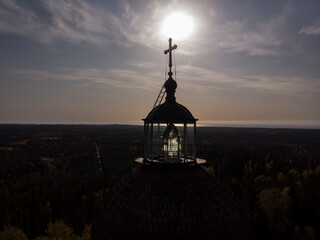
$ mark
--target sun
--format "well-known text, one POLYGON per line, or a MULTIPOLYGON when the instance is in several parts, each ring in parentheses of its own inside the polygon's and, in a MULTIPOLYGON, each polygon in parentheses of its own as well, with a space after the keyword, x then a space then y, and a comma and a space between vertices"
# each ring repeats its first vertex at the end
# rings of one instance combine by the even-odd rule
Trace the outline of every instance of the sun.
POLYGON ((161 29, 161 34, 167 37, 168 38, 172 38, 175 40, 180 40, 185 39, 191 35, 193 31, 194 25, 194 21, 192 16, 179 12, 172 14, 165 18, 162 24, 161 29))

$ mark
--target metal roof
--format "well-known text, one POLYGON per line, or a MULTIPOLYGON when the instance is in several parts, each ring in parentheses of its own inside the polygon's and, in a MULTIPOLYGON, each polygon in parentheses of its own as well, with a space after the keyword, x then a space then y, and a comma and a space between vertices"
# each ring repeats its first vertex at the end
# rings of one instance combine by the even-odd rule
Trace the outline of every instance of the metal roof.
POLYGON ((199 119, 195 119, 191 113, 187 108, 180 104, 176 102, 174 94, 175 94, 175 89, 177 88, 177 84, 175 80, 170 76, 166 82, 164 86, 165 86, 167 96, 166 97, 166 101, 162 104, 154 108, 148 115, 145 119, 142 119, 146 122, 159 122, 161 123, 170 122, 185 123, 183 122, 189 123, 193 123, 199 119))
POLYGON ((182 123, 186 122, 188 123, 192 123, 198 120, 199 119, 195 119, 191 113, 187 108, 180 104, 176 102, 167 102, 166 100, 166 102, 153 109, 144 120, 144 121, 149 122, 177 122, 182 123))
POLYGON ((118 183, 118 185, 111 189, 105 199, 103 207, 99 211, 92 227, 92 240, 113 239, 214 239, 219 240, 241 239, 250 240, 251 234, 250 221, 238 199, 215 177, 202 166, 197 165, 184 167, 172 165, 157 166, 149 165, 139 165, 132 170, 128 176, 118 183))

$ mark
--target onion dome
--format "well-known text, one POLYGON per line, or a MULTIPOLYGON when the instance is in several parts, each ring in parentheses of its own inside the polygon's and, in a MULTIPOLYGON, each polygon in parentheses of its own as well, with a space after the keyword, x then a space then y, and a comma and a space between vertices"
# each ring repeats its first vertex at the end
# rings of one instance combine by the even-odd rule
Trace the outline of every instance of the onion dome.
POLYGON ((177 84, 175 80, 170 76, 167 81, 166 81, 164 86, 165 86, 167 96, 166 97, 166 101, 162 104, 154 108, 148 115, 144 120, 147 121, 168 122, 168 121, 181 122, 193 122, 198 120, 194 118, 192 114, 187 108, 180 104, 176 102, 175 97, 175 91, 177 87, 177 84))
POLYGON ((221 182, 200 165, 187 166, 167 165, 138 165, 116 186, 110 190, 98 215, 92 227, 92 240, 119 239, 215 239, 227 240, 234 239, 251 239, 251 232, 248 218, 237 198, 227 189, 223 186, 221 182))
POLYGON ((171 75, 170 75, 168 79, 165 83, 164 85, 167 93, 166 101, 169 102, 173 103, 175 102, 175 98, 174 94, 177 87, 177 84, 175 80, 173 79, 171 75))

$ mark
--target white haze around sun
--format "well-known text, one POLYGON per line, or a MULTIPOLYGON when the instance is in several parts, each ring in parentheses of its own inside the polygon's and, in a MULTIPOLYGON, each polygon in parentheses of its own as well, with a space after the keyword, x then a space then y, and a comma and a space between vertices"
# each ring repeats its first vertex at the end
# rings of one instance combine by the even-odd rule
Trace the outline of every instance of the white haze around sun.
POLYGON ((179 12, 172 14, 165 18, 162 24, 161 29, 161 34, 168 38, 172 38, 175 40, 181 40, 185 39, 191 35, 193 31, 194 27, 194 21, 192 16, 179 12))

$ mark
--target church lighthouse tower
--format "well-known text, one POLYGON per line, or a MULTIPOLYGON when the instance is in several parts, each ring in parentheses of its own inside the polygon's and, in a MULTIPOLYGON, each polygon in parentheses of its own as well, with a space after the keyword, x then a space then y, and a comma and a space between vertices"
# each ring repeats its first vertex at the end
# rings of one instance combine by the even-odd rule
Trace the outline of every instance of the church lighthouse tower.
POLYGON ((176 163, 191 164, 204 163, 204 160, 196 158, 196 121, 199 119, 195 119, 189 110, 185 107, 177 102, 175 96, 177 85, 176 81, 172 78, 172 51, 177 48, 177 45, 172 46, 172 40, 170 37, 169 42, 169 48, 163 52, 166 54, 169 53, 169 67, 168 78, 164 85, 166 96, 165 102, 157 106, 156 104, 162 102, 157 99, 155 106, 144 120, 144 159, 139 159, 136 161, 145 164, 156 163, 176 163))
POLYGON ((203 166, 204 160, 196 158, 196 120, 188 109, 175 101, 176 82, 172 77, 171 65, 172 67, 171 52, 178 47, 172 44, 169 38, 169 49, 164 52, 169 54, 169 76, 164 85, 165 92, 161 91, 154 107, 144 120, 144 157, 136 159, 139 164, 123 179, 109 191, 100 210, 97 214, 92 226, 92 240, 121 239, 148 239, 161 240, 166 239, 171 240, 201 239, 232 240, 251 240, 251 232, 249 220, 240 202, 224 185, 203 166), (160 104, 164 93, 166 93, 165 103, 160 104))

